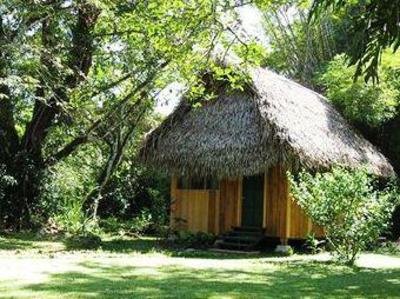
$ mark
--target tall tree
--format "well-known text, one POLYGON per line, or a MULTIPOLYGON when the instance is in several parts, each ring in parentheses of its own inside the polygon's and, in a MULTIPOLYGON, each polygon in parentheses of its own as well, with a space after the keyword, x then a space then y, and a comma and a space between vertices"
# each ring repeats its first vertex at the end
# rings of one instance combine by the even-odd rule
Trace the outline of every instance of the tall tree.
MULTIPOLYGON (((5 0, 0 3, 0 164, 5 165, 6 173, 14 177, 16 182, 5 189, 6 196, 0 202, 0 221, 7 226, 29 225, 35 209, 43 173, 47 168, 70 155, 82 144, 95 140, 101 140, 110 146, 110 162, 106 169, 111 170, 117 165, 122 151, 143 111, 152 107, 154 92, 179 75, 193 81, 199 69, 207 65, 210 51, 228 28, 221 20, 221 16, 230 13, 234 15, 234 8, 249 2, 242 1, 202 0, 175 0, 123 1, 101 0, 5 0)), ((108 174, 99 176, 99 186, 103 184, 108 174)), ((271 1, 258 1, 266 4, 271 1)))
POLYGON ((352 39, 352 44, 347 54, 349 55, 351 64, 357 66, 355 75, 358 76, 365 72, 365 80, 371 79, 376 80, 378 77, 378 69, 383 51, 391 46, 394 53, 400 48, 400 0, 358 0, 354 1, 336 0, 314 0, 310 13, 310 20, 317 19, 323 14, 330 10, 339 11, 344 11, 350 18, 349 22, 352 39))

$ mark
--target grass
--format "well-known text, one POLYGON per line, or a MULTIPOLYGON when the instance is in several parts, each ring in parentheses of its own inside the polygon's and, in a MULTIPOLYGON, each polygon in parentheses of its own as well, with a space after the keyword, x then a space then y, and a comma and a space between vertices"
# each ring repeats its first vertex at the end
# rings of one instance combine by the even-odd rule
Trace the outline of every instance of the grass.
POLYGON ((157 239, 152 238, 132 239, 109 238, 104 240, 102 248, 94 251, 68 251, 61 240, 49 240, 37 238, 33 235, 19 235, 0 238, 0 298, 173 298, 290 298, 299 297, 318 298, 322 297, 333 298, 398 298, 400 294, 400 258, 377 255, 363 255, 358 267, 352 268, 336 265, 330 262, 325 255, 317 256, 300 255, 286 258, 269 255, 255 256, 218 254, 201 251, 189 252, 182 252, 167 250, 160 247, 157 239))

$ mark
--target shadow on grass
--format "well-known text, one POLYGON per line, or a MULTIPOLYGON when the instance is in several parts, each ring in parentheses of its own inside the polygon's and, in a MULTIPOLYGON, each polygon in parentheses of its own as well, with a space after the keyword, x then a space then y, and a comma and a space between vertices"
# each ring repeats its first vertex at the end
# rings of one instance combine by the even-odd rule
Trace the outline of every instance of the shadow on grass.
POLYGON ((34 234, 30 233, 18 233, 20 234, 4 235, 0 235, 0 250, 24 250, 35 249, 39 247, 37 241, 38 241, 34 234))
MULTIPOLYGON (((173 248, 167 245, 159 238, 153 237, 133 238, 111 237, 102 239, 100 250, 104 252, 127 254, 131 254, 138 253, 142 254, 151 253, 160 253, 175 257, 193 258, 216 259, 257 259, 261 257, 282 257, 269 251, 258 254, 217 253, 206 250, 196 250, 181 248, 173 248)), ((79 249, 67 246, 64 239, 61 237, 54 238, 43 236, 38 236, 32 233, 23 234, 19 233, 6 236, 0 237, 0 250, 17 251, 39 250, 43 252, 51 252, 55 251, 60 252, 77 251, 81 250, 88 251, 96 251, 99 250, 95 248, 89 249, 79 249)))
POLYGON ((290 263, 278 266, 274 265, 235 269, 207 268, 199 269, 194 267, 168 266, 159 267, 155 266, 129 266, 123 267, 90 262, 81 264, 83 271, 70 272, 52 275, 49 280, 43 283, 28 286, 26 290, 44 297, 48 296, 90 298, 95 297, 104 298, 218 298, 223 296, 237 298, 286 298, 309 297, 317 298, 326 297, 358 297, 393 298, 399 296, 400 286, 400 270, 377 270, 353 269, 320 263, 290 263))
POLYGON ((102 250, 110 252, 121 253, 146 253, 151 252, 158 251, 162 250, 160 244, 160 240, 156 238, 136 238, 134 239, 116 239, 106 240, 102 241, 101 246, 102 250))
POLYGON ((180 248, 173 248, 165 246, 162 240, 158 238, 139 238, 135 239, 116 239, 103 241, 101 246, 102 250, 115 253, 141 253, 143 254, 153 252, 159 252, 174 257, 194 258, 217 259, 254 259, 262 257, 268 257, 277 256, 272 253, 252 254, 219 253, 213 252, 206 250, 196 250, 180 248))

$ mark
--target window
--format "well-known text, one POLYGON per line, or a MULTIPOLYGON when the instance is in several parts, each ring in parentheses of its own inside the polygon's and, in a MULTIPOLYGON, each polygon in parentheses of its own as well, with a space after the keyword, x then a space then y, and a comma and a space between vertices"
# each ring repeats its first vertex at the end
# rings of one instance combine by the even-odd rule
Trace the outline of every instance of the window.
POLYGON ((216 178, 210 177, 181 177, 178 179, 178 183, 177 188, 180 189, 189 189, 200 190, 215 189, 219 189, 219 182, 216 178))

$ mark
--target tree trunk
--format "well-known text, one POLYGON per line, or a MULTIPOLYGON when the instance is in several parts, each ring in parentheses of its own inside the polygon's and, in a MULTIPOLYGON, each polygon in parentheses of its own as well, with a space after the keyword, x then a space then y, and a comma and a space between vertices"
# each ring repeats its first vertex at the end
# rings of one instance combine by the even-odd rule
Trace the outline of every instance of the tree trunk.
POLYGON ((5 228, 21 229, 22 228, 30 228, 34 225, 32 217, 33 212, 38 213, 38 199, 39 189, 42 173, 43 171, 36 157, 27 156, 25 152, 20 152, 16 154, 16 158, 13 162, 6 165, 6 174, 12 176, 16 182, 5 187, 4 192, 4 197, 0 205, 0 212, 1 226, 5 228))
MULTIPOLYGON (((92 32, 100 12, 96 7, 89 3, 80 5, 76 17, 76 22, 72 29, 72 43, 68 58, 68 67, 73 73, 65 77, 60 77, 59 73, 54 67, 52 59, 52 50, 59 46, 59 42, 55 36, 57 23, 49 17, 42 20, 42 50, 41 63, 47 72, 49 82, 42 82, 36 93, 40 100, 36 100, 31 119, 27 125, 23 136, 19 139, 14 121, 14 108, 10 93, 7 86, 0 84, 0 164, 5 165, 6 173, 14 178, 17 183, 4 187, 5 196, 0 201, 0 226, 12 228, 22 228, 31 227, 33 223, 32 215, 40 214, 38 208, 39 194, 43 173, 46 167, 42 151, 47 136, 50 129, 54 124, 54 119, 61 113, 60 106, 69 100, 64 91, 64 87, 72 89, 85 79, 92 64, 93 42, 92 32), (46 96, 44 86, 51 89, 49 98, 43 101, 46 96)), ((0 49, 0 79, 8 76, 5 72, 7 62, 11 59, 0 49)), ((69 149, 57 154, 57 160, 67 156, 79 143, 74 144, 69 149)), ((0 19, 0 45, 5 38, 1 18, 0 19)), ((79 142, 83 143, 87 139, 81 138, 79 142)))

